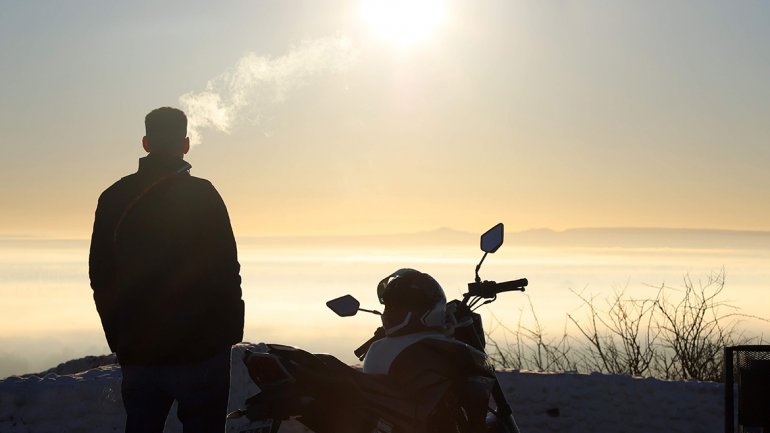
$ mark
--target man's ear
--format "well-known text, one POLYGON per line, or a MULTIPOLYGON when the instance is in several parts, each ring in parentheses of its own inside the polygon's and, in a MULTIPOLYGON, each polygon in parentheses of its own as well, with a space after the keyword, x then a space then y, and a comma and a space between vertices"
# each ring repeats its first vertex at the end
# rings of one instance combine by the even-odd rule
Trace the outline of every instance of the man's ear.
POLYGON ((190 148, 190 141, 189 137, 186 137, 184 140, 183 154, 187 154, 189 152, 190 148))
POLYGON ((150 153, 151 150, 148 138, 145 136, 143 136, 142 141, 143 149, 148 153, 150 153))

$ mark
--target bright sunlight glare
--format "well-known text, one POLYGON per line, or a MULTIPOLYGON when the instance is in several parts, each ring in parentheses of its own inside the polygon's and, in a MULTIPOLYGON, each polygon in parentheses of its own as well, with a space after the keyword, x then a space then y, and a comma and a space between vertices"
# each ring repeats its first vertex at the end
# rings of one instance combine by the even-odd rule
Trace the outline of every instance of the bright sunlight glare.
POLYGON ((376 38, 399 47, 405 47, 426 40, 435 33, 437 29, 445 18, 446 14, 445 2, 441 0, 363 0, 361 11, 364 20, 367 26, 376 38))

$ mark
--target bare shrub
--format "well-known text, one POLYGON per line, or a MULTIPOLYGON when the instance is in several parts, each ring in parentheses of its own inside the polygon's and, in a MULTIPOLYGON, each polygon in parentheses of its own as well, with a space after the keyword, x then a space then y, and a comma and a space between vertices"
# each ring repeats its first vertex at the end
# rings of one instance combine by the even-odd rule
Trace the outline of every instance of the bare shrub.
POLYGON ((608 302, 606 310, 598 310, 592 298, 588 298, 572 290, 574 294, 580 298, 589 309, 588 324, 581 324, 572 314, 566 315, 587 341, 582 358, 584 366, 589 370, 615 374, 620 373, 640 376, 647 375, 651 365, 656 356, 657 342, 660 332, 651 326, 657 301, 648 299, 639 300, 625 297, 624 291, 616 292, 608 302))
POLYGON ((505 344, 501 345, 491 338, 491 332, 487 334, 487 342, 494 349, 490 351, 490 359, 495 366, 501 368, 528 369, 546 371, 577 371, 577 365, 574 361, 566 329, 559 338, 548 338, 538 319, 531 299, 527 296, 530 313, 534 322, 532 327, 527 327, 522 324, 523 311, 520 313, 516 330, 512 330, 496 320, 498 327, 506 331, 505 344), (507 335, 513 336, 513 342, 508 341, 507 335))
POLYGON ((722 381, 723 347, 744 344, 762 344, 762 337, 747 337, 738 327, 742 319, 750 318, 767 321, 761 318, 738 313, 736 308, 721 300, 725 286, 725 271, 706 275, 704 280, 695 281, 688 275, 683 276, 683 287, 659 286, 655 296, 649 299, 637 299, 627 296, 624 289, 614 293, 603 306, 598 306, 595 297, 572 291, 588 310, 586 318, 578 318, 571 314, 567 315, 568 321, 578 329, 578 337, 568 336, 567 325, 560 338, 547 338, 530 299, 529 308, 534 324, 529 327, 522 325, 522 313, 516 329, 509 329, 497 321, 498 327, 506 331, 504 343, 500 344, 488 335, 490 358, 497 367, 563 371, 597 372, 646 376, 677 380, 699 380, 722 381))
POLYGON ((720 300, 725 284, 725 274, 724 270, 706 276, 705 280, 698 280, 696 284, 689 275, 685 275, 682 289, 672 289, 661 285, 656 306, 656 320, 655 325, 660 331, 663 349, 658 352, 656 362, 656 375, 669 379, 683 380, 690 379, 718 381, 722 379, 723 365, 723 349, 728 346, 757 342, 757 338, 748 337, 738 330, 739 319, 753 317, 738 313, 736 308, 720 300), (679 298, 670 296, 672 291, 680 294, 679 298))

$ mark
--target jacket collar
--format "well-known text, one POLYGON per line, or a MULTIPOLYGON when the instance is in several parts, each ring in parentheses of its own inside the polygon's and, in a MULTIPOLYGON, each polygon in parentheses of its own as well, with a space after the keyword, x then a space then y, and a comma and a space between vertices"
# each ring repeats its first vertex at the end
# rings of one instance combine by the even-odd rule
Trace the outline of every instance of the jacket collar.
POLYGON ((189 175, 189 171, 192 166, 186 161, 178 157, 155 154, 150 154, 147 156, 139 159, 139 164, 138 173, 144 175, 160 175, 187 172, 189 175))

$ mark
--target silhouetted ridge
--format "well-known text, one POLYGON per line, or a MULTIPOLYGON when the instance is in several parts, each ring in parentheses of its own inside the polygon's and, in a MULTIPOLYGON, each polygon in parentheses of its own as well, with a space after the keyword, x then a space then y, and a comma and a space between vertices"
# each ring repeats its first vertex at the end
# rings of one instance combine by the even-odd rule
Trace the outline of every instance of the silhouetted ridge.
POLYGON ((506 241, 517 245, 536 246, 562 246, 640 248, 682 248, 705 249, 770 249, 770 232, 762 231, 748 231, 705 229, 640 228, 578 228, 561 231, 556 231, 548 229, 535 229, 507 235, 506 241))

